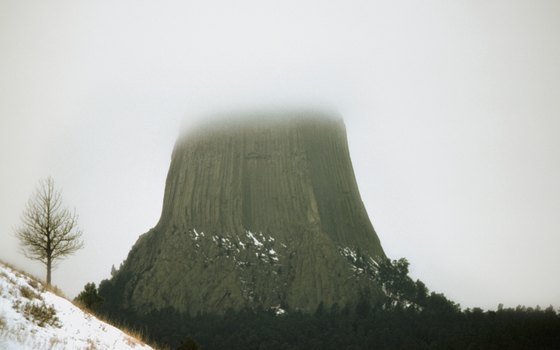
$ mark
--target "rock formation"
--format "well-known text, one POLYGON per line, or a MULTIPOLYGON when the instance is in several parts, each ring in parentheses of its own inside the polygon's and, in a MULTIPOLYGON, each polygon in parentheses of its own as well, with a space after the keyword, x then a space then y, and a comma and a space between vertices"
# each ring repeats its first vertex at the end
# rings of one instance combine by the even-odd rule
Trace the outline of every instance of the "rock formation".
POLYGON ((280 306, 312 312, 321 302, 326 306, 336 303, 342 305, 356 302, 362 292, 374 297, 382 292, 372 279, 377 261, 384 253, 360 197, 349 154, 344 123, 340 118, 313 113, 233 121, 201 127, 181 137, 175 146, 167 179, 161 218, 155 227, 140 237, 120 269, 106 285, 111 284, 111 298, 116 299, 122 309, 138 313, 171 308, 179 312, 223 312, 229 308, 280 306))

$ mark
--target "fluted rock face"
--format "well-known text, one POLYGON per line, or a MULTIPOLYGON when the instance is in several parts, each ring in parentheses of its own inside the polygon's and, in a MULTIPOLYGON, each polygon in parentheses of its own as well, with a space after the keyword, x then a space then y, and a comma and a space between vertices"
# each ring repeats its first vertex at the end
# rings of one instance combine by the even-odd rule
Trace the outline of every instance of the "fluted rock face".
POLYGON ((137 241, 122 267, 112 280, 123 308, 142 313, 169 307, 181 312, 223 312, 229 308, 286 306, 312 312, 321 301, 326 305, 353 303, 366 291, 374 297, 381 293, 372 278, 376 260, 385 255, 359 195, 348 150, 345 128, 341 118, 314 116, 260 120, 253 119, 237 124, 229 123, 201 128, 182 137, 175 146, 167 179, 162 214, 159 223, 137 241))

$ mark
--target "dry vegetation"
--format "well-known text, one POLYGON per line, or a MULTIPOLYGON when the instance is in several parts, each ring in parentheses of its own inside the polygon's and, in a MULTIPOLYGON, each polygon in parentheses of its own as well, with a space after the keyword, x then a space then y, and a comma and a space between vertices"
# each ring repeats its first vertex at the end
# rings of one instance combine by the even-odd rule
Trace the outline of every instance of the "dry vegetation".
POLYGON ((91 314, 91 310, 90 310, 80 303, 75 301, 71 301, 74 305, 92 317, 94 317, 103 322, 107 324, 117 328, 121 331, 128 336, 127 341, 131 346, 137 344, 148 344, 153 348, 157 350, 167 350, 169 349, 158 347, 150 342, 145 334, 140 330, 130 328, 125 325, 116 322, 101 315, 91 314))
POLYGON ((0 331, 4 330, 4 328, 5 328, 7 324, 6 323, 5 317, 2 315, 0 315, 0 331))
MULTIPOLYGON (((49 326, 58 328, 62 327, 59 319, 56 314, 56 309, 52 306, 46 304, 41 294, 48 291, 58 296, 68 300, 60 289, 55 286, 48 286, 36 277, 1 260, 0 263, 9 268, 18 277, 24 279, 27 285, 20 285, 15 288, 6 290, 0 285, 0 296, 6 292, 14 298, 12 305, 14 309, 23 314, 26 319, 41 327, 49 326)), ((141 332, 125 328, 118 325, 113 325, 127 335, 126 342, 132 346, 138 344, 147 343, 143 340, 145 337, 141 332)), ((29 334, 9 328, 5 315, 0 315, 0 333, 7 331, 10 332, 16 331, 16 338, 23 343, 28 338, 29 334)), ((86 309, 81 304, 71 301, 76 306, 86 313, 89 317, 96 318, 106 323, 111 324, 108 320, 90 314, 90 310, 86 309)), ((41 345, 50 348, 59 346, 62 340, 55 336, 48 340, 48 343, 41 345)), ((3 271, 0 271, 0 277, 16 285, 15 280, 3 271)), ((88 345, 87 349, 95 350, 99 347, 94 340, 88 338, 88 345)))
POLYGON ((20 286, 19 291, 20 289, 21 296, 30 300, 36 299, 40 299, 40 295, 33 290, 33 289, 26 286, 20 286))

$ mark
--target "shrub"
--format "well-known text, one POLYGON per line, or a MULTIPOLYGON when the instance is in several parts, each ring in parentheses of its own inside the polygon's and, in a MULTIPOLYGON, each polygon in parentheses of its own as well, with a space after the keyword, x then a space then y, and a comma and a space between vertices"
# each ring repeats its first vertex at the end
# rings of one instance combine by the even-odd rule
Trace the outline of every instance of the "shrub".
POLYGON ((37 293, 32 289, 26 286, 20 286, 19 289, 22 296, 22 297, 26 298, 30 300, 36 299, 40 299, 40 295, 37 293))
POLYGON ((94 340, 90 339, 87 339, 87 348, 86 346, 85 350, 96 350, 98 349, 94 340))
POLYGON ((48 285, 44 287, 43 286, 43 291, 48 291, 60 297, 67 299, 67 298, 64 293, 58 286, 54 285, 48 285))
POLYGON ((49 339, 49 349, 52 349, 56 346, 61 343, 60 339, 55 336, 54 336, 49 339))
POLYGON ((56 311, 53 306, 47 306, 43 301, 41 304, 27 303, 24 305, 22 310, 25 318, 36 323, 38 326, 43 327, 47 325, 60 328, 61 326, 58 318, 56 315, 56 311))
POLYGON ((28 281, 28 284, 34 289, 38 289, 39 287, 39 283, 34 279, 30 278, 28 281))

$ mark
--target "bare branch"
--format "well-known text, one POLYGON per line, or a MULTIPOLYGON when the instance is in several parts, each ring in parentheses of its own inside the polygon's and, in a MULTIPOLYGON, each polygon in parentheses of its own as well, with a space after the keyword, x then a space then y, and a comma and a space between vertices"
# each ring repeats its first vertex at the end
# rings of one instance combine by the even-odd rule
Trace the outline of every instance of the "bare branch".
POLYGON ((82 232, 77 226, 78 216, 62 206, 62 200, 61 191, 56 190, 53 179, 50 177, 40 181, 33 195, 29 200, 21 217, 22 225, 15 229, 15 235, 19 238, 22 250, 25 256, 31 259, 39 261, 47 266, 47 283, 50 284, 51 269, 58 260, 75 252, 83 247, 82 232))

